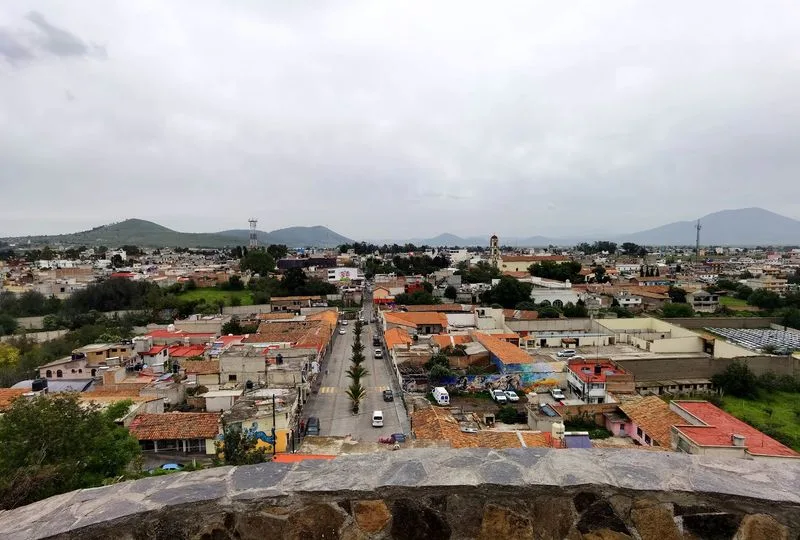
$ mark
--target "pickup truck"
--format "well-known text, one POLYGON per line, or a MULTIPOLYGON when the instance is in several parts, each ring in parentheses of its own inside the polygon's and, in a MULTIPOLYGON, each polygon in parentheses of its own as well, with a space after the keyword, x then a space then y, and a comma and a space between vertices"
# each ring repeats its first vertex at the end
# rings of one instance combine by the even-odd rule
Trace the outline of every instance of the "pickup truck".
POLYGON ((492 390, 490 392, 493 400, 500 404, 505 404, 509 401, 503 390, 492 390))

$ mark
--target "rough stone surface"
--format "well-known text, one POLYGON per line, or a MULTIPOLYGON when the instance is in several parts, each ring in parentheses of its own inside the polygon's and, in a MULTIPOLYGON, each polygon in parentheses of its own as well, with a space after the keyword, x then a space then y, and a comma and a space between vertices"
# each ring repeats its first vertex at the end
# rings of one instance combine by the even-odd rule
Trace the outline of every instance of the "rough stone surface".
POLYGON ((484 510, 479 540, 495 540, 503 538, 516 538, 520 540, 533 540, 533 527, 530 519, 514 512, 506 508, 497 506, 493 504, 487 504, 484 510))
POLYGON ((789 532, 787 527, 779 523, 769 515, 758 514, 745 516, 733 540, 758 540, 762 539, 779 540, 789 540, 789 532))
POLYGON ((384 501, 380 500, 366 500, 354 502, 353 515, 358 526, 363 531, 369 533, 376 533, 382 530, 388 523, 392 516, 384 501))
POLYGON ((675 522, 673 512, 671 505, 659 503, 652 500, 644 499, 637 502, 630 513, 632 521, 642 540, 683 540, 683 536, 679 530, 675 522))
POLYGON ((32 505, 0 513, 0 536, 5 540, 25 540, 43 538, 94 540, 196 539, 315 538, 355 540, 377 539, 566 538, 665 540, 679 539, 799 539, 800 527, 800 464, 728 460, 680 454, 603 449, 577 450, 517 449, 507 451, 435 448, 339 457, 334 460, 219 468, 190 473, 180 473, 56 496, 32 505))

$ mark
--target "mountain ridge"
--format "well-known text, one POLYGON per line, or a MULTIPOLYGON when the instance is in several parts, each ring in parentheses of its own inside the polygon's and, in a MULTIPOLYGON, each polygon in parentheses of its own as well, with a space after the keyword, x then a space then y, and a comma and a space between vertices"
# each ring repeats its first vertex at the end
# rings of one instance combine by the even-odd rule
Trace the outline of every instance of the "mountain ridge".
MULTIPOLYGON (((249 229, 220 231, 216 233, 195 233, 179 232, 153 222, 136 218, 132 218, 78 232, 58 235, 40 235, 9 237, 0 239, 10 243, 29 242, 37 244, 98 245, 108 245, 114 247, 125 245, 135 245, 145 247, 221 248, 247 244, 249 240, 249 229)), ((353 241, 325 227, 317 225, 312 227, 290 227, 268 232, 257 231, 260 244, 285 244, 291 248, 298 247, 332 247, 353 241)))

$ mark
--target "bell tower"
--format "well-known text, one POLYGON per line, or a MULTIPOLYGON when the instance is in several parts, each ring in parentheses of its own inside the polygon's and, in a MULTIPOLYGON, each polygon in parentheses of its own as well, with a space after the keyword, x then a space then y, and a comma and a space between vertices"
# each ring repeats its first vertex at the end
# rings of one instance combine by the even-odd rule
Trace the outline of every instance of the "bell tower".
POLYGON ((492 235, 490 238, 490 260, 493 267, 498 267, 500 258, 499 240, 497 235, 492 235))

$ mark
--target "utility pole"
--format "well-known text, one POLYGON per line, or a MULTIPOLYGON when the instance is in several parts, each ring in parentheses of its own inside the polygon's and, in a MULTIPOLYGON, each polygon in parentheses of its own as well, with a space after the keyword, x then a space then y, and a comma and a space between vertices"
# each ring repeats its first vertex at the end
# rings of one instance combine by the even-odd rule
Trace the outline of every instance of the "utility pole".
POLYGON ((272 397, 272 416, 273 424, 272 428, 273 446, 273 456, 277 455, 276 454, 277 439, 276 436, 276 405, 275 394, 273 390, 272 397))

